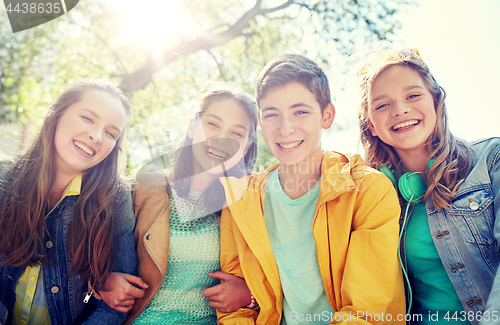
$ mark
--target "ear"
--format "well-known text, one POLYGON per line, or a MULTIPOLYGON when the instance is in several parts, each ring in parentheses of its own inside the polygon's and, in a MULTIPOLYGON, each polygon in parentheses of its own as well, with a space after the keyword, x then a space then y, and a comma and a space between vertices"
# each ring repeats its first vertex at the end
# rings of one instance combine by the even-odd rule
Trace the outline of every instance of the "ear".
POLYGON ((322 128, 325 129, 326 129, 330 128, 334 120, 335 114, 336 113, 335 110, 334 105, 331 103, 329 103, 325 108, 323 112, 322 124, 322 128))
POLYGON ((190 139, 193 139, 194 135, 194 131, 195 123, 197 123, 193 120, 195 119, 191 119, 189 125, 187 134, 190 139))
POLYGON ((253 143, 249 143, 245 148, 243 151, 243 156, 245 156, 249 149, 252 144, 253 143))
POLYGON ((372 136, 378 136, 375 130, 375 128, 373 124, 369 118, 368 117, 367 122, 368 126, 371 132, 372 136))

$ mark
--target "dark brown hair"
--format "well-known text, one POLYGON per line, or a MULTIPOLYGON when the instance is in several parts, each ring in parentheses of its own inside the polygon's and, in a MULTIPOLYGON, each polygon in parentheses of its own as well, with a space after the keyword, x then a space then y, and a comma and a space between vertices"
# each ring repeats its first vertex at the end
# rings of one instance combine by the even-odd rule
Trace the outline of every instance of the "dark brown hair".
MULTIPOLYGON (((6 172, 0 187, 0 254, 4 254, 4 260, 0 265, 35 265, 48 262, 45 254, 43 237, 47 230, 45 223, 45 209, 56 171, 54 158, 55 154, 54 137, 58 121, 69 106, 80 101, 84 92, 92 89, 106 92, 121 100, 128 120, 130 113, 130 105, 127 99, 115 85, 99 80, 89 79, 78 83, 62 93, 54 105, 50 109, 39 134, 30 149, 6 172)), ((122 184, 119 177, 120 152, 125 134, 125 130, 117 141, 111 153, 100 163, 86 170, 83 174, 81 192, 73 208, 73 215, 68 236, 68 248, 73 267, 73 272, 79 274, 84 280, 89 280, 92 287, 97 290, 103 289, 105 280, 113 269, 113 214, 115 207, 115 198, 122 184)))

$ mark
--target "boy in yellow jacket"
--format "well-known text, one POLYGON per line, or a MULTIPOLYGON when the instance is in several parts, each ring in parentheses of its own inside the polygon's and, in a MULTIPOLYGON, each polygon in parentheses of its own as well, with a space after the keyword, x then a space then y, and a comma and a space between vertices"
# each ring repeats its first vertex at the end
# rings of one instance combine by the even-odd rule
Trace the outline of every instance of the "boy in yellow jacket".
POLYGON ((256 87, 256 96, 260 111, 259 119, 264 139, 271 152, 280 161, 265 171, 250 177, 246 194, 223 211, 221 219, 221 270, 245 278, 252 295, 252 304, 233 313, 218 313, 220 324, 369 324, 404 323, 405 313, 404 287, 397 253, 400 209, 396 193, 390 181, 382 174, 364 165, 360 156, 321 150, 321 131, 330 127, 334 119, 335 109, 331 102, 328 81, 323 71, 311 60, 299 55, 283 55, 272 60, 260 73, 256 87))

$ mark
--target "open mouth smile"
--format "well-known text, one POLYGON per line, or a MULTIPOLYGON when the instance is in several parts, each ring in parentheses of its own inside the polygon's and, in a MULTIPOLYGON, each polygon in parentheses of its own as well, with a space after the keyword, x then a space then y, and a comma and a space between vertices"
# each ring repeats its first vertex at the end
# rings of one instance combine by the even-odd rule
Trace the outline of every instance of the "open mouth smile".
POLYGON ((228 154, 222 151, 217 150, 212 147, 206 147, 205 149, 208 155, 212 158, 214 158, 218 160, 225 160, 228 156, 228 154))
POLYGON ((79 149, 84 153, 90 156, 94 156, 96 151, 82 142, 77 140, 74 140, 73 142, 75 146, 79 149))
POLYGON ((304 140, 300 140, 290 143, 277 143, 278 146, 285 149, 290 149, 294 148, 298 146, 304 142, 304 140))
POLYGON ((410 120, 398 123, 391 127, 393 128, 390 128, 394 131, 404 130, 419 124, 421 121, 422 120, 413 119, 415 120, 410 120))

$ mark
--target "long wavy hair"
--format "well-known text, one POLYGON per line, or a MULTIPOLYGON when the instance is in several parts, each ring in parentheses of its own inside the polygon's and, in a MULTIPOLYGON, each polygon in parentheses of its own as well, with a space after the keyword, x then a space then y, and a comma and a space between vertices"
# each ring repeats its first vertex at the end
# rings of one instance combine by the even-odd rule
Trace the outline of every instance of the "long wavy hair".
POLYGON ((397 65, 408 67, 418 72, 433 97, 436 114, 436 125, 425 146, 430 154, 428 159, 435 158, 436 160, 431 167, 426 176, 429 187, 426 192, 423 200, 432 199, 433 204, 436 208, 443 209, 450 206, 454 195, 471 170, 472 160, 472 153, 469 147, 451 134, 448 125, 447 111, 445 102, 446 94, 444 90, 437 82, 424 62, 417 57, 410 57, 390 55, 381 57, 360 75, 358 75, 361 99, 358 118, 361 134, 361 142, 365 150, 366 162, 369 166, 377 168, 386 165, 392 170, 400 174, 407 172, 404 168, 398 155, 392 146, 385 143, 378 137, 371 134, 368 124, 370 118, 371 92, 373 83, 380 74, 391 67, 397 65))
MULTIPOLYGON (((199 98, 199 111, 196 113, 195 120, 199 119, 205 112, 208 107, 214 102, 221 99, 227 98, 236 100, 247 113, 250 119, 251 125, 249 136, 249 147, 243 159, 244 165, 242 171, 242 164, 239 163, 227 171, 227 176, 241 177, 242 175, 251 173, 255 165, 257 157, 257 129, 258 121, 256 105, 248 95, 242 91, 223 83, 211 84, 209 89, 199 98)), ((174 166, 170 178, 170 183, 175 183, 175 190, 180 197, 187 197, 190 190, 190 180, 194 173, 194 159, 192 146, 194 140, 186 136, 175 153, 174 160, 174 166)), ((202 204, 206 207, 210 207, 212 211, 220 211, 226 200, 223 187, 219 180, 215 180, 204 192, 202 198, 202 204)), ((170 185, 167 183, 167 192, 171 193, 170 185)))
MULTIPOLYGON (((69 106, 80 101, 85 91, 93 89, 105 92, 121 100, 128 120, 130 115, 130 103, 117 87, 110 83, 99 80, 89 79, 78 83, 62 93, 49 111, 39 134, 30 149, 6 172, 0 187, 0 253, 4 258, 0 265, 34 265, 49 263, 44 248, 44 233, 49 236, 45 222, 46 207, 50 190, 56 175, 54 138, 58 122, 69 106)), ((114 264, 113 257, 113 218, 116 202, 116 195, 124 183, 120 180, 121 150, 125 135, 125 130, 117 141, 111 153, 102 161, 83 173, 81 192, 73 209, 73 215, 67 240, 69 253, 73 267, 73 274, 79 274, 82 279, 88 280, 94 289, 102 290, 107 277, 111 272, 114 264)))

